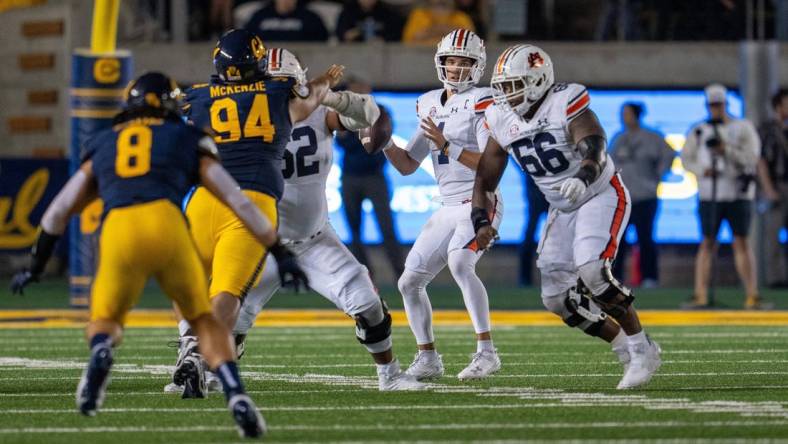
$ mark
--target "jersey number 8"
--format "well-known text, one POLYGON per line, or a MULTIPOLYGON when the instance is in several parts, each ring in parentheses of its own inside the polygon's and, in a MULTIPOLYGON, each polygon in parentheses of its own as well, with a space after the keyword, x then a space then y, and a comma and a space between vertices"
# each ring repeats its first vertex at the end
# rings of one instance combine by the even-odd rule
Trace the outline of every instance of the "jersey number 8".
POLYGON ((243 128, 243 134, 241 131, 238 108, 236 101, 229 97, 214 101, 210 108, 211 128, 219 134, 213 138, 218 143, 225 143, 238 141, 242 137, 247 138, 262 137, 263 141, 269 143, 273 142, 275 129, 271 122, 267 97, 265 94, 256 94, 243 128))
POLYGON ((123 129, 119 134, 117 139, 115 168, 117 176, 124 178, 134 177, 143 175, 150 171, 152 139, 152 131, 148 126, 140 125, 134 125, 123 129))

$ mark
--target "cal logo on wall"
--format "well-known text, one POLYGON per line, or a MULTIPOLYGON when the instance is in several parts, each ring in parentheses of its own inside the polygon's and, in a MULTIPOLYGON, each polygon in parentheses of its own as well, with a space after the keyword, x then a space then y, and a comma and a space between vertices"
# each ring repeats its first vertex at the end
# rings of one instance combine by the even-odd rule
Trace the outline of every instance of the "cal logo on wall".
POLYGON ((31 248, 36 238, 38 226, 45 210, 68 179, 69 162, 65 159, 20 159, 0 158, 0 251, 17 251, 31 248))

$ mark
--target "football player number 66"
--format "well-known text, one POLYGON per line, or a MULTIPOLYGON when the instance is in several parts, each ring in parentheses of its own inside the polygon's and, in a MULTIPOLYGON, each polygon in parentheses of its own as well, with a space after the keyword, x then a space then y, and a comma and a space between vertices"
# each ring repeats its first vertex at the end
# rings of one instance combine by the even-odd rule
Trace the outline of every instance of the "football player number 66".
POLYGON ((256 94, 243 128, 243 134, 241 129, 237 102, 229 97, 224 98, 214 101, 210 108, 211 128, 219 134, 213 138, 218 143, 224 143, 238 141, 242 137, 247 138, 262 137, 263 141, 269 143, 273 142, 275 131, 270 119, 268 100, 265 94, 256 94))

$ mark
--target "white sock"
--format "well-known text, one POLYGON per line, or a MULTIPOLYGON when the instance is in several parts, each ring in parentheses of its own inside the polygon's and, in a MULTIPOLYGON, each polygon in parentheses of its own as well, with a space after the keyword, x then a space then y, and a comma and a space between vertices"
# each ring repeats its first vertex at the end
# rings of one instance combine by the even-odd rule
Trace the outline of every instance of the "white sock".
POLYGON ((427 284, 431 281, 432 277, 426 274, 413 271, 406 269, 399 281, 399 288, 403 298, 403 304, 405 309, 409 324, 418 344, 424 344, 433 343, 434 339, 432 325, 432 308, 426 290, 427 284))
POLYGON ((477 343, 477 353, 480 352, 487 350, 488 351, 494 351, 493 341, 491 339, 489 340, 478 340, 477 343))
POLYGON ((616 336, 611 342, 612 349, 615 350, 617 349, 626 348, 628 343, 626 335, 623 330, 619 330, 619 332, 616 336))
POLYGON ((180 320, 178 323, 179 334, 181 337, 186 336, 190 329, 190 324, 185 320, 180 320))
POLYGON ((475 265, 478 260, 479 256, 476 252, 468 249, 453 250, 449 254, 448 263, 452 276, 460 288, 465 305, 473 324, 476 333, 491 331, 490 325, 489 302, 487 292, 482 282, 476 274, 475 269, 475 265))
POLYGON ((390 362, 385 364, 376 364, 377 370, 378 375, 394 375, 400 371, 400 366, 398 361, 399 360, 395 359, 390 362))
POLYGON ((630 336, 627 336, 627 342, 630 347, 641 344, 646 343, 647 341, 645 332, 642 329, 640 332, 630 336))

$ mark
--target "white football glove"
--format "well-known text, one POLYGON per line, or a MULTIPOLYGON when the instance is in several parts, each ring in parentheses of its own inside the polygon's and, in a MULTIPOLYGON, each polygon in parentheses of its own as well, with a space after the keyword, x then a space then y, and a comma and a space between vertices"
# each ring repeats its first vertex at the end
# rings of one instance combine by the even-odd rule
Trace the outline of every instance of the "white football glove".
POLYGON ((587 188, 586 184, 580 179, 573 177, 566 180, 561 184, 560 190, 560 194, 567 200, 571 203, 575 203, 585 192, 587 188))

